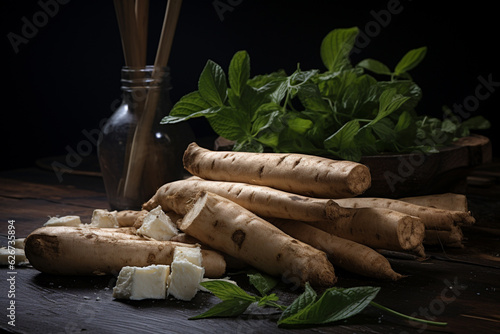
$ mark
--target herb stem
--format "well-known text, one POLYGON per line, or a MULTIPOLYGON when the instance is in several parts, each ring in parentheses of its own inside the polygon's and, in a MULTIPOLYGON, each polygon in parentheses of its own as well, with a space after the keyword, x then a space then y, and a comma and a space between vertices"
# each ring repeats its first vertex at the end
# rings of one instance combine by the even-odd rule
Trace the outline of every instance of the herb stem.
POLYGON ((287 307, 288 306, 281 305, 277 303, 269 301, 265 303, 267 304, 266 305, 277 308, 282 311, 284 311, 287 307))
POLYGON ((439 322, 426 320, 409 316, 398 312, 381 305, 372 301, 369 303, 373 306, 378 308, 395 315, 417 322, 424 323, 437 326, 445 326, 448 324, 445 322, 439 322))

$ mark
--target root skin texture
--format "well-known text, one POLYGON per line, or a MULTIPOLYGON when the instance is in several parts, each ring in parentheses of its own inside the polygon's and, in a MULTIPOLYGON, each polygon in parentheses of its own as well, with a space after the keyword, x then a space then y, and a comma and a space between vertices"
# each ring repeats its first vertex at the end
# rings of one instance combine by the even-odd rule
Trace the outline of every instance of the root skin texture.
POLYGON ((224 181, 241 182, 267 186, 285 191, 312 197, 331 198, 339 198, 356 196, 361 194, 371 186, 371 175, 369 169, 365 165, 351 161, 335 160, 302 154, 268 153, 234 152, 230 151, 213 151, 200 147, 195 143, 191 143, 186 150, 183 159, 185 168, 193 175, 206 179, 224 181))
MULTIPOLYGON (((177 242, 149 240, 133 234, 133 228, 100 228, 56 226, 58 227, 43 227, 34 231, 26 238, 25 251, 31 265, 36 269, 44 273, 62 275, 101 275, 110 274, 117 275, 123 266, 137 266, 142 267, 157 264, 171 265, 174 251, 176 246, 191 247, 197 246, 177 242)), ((205 269, 205 277, 219 278, 225 273, 226 265, 223 257, 219 252, 208 250, 202 250, 203 265, 205 269)))
POLYGON ((272 219, 269 221, 286 233, 316 248, 325 252, 335 267, 340 267, 354 273, 379 279, 390 280, 396 281, 405 276, 395 272, 392 268, 388 260, 382 255, 373 249, 358 243, 338 237, 302 222, 286 220, 272 219))
POLYGON ((291 237, 268 222, 230 200, 209 192, 200 192, 180 224, 180 229, 209 246, 224 253, 228 254, 270 275, 280 275, 285 281, 294 282, 303 286, 307 281, 314 286, 332 286, 337 282, 333 266, 329 261, 325 253, 291 237))

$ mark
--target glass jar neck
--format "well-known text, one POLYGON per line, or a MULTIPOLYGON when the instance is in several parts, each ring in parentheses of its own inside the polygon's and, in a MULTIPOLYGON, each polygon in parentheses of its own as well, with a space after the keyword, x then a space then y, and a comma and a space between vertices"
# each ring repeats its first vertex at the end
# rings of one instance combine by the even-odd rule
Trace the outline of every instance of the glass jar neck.
POLYGON ((170 72, 168 67, 161 67, 147 66, 145 67, 123 67, 121 71, 121 89, 125 92, 129 92, 138 89, 145 89, 149 90, 154 89, 158 89, 167 91, 171 89, 170 76, 170 72))

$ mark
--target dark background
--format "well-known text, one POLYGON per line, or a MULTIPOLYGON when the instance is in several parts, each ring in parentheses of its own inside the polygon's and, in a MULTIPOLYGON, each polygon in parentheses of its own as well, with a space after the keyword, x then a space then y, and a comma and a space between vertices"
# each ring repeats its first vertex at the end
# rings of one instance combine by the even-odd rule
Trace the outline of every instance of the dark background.
MULTIPOLYGON (((355 26, 372 36, 360 54, 353 54, 353 63, 368 57, 377 59, 392 67, 410 49, 427 45, 429 53, 419 67, 411 73, 425 95, 417 110, 440 118, 442 105, 461 104, 476 93, 480 76, 500 83, 498 40, 498 12, 494 2, 479 1, 444 4, 428 1, 399 1, 398 13, 385 18, 384 27, 374 18, 397 1, 336 1, 234 0, 202 1, 184 0, 169 63, 173 85, 170 97, 174 103, 183 95, 196 89, 198 77, 207 60, 212 59, 226 70, 234 53, 239 50, 247 50, 251 56, 252 75, 267 73, 282 68, 291 73, 299 62, 302 69, 323 68, 319 54, 320 41, 330 30, 355 26), (213 7, 216 2, 229 5, 224 12, 213 7), (380 31, 366 30, 378 26, 380 31)), ((120 70, 124 63, 119 33, 112 1, 64 1, 64 5, 55 0, 29 1, 3 0, 1 4, 2 70, 2 170, 35 165, 36 160, 46 157, 67 155, 69 147, 75 149, 80 141, 87 140, 82 131, 98 129, 102 120, 110 116, 120 96, 120 70), (17 54, 8 38, 10 32, 21 36, 26 20, 33 23, 36 18, 43 18, 41 3, 57 3, 58 7, 27 41, 19 45, 17 54)), ((497 156, 495 121, 500 93, 500 87, 495 87, 495 92, 478 104, 472 115, 483 115, 492 121, 493 129, 481 132, 492 139, 494 152, 497 156)), ((150 17, 149 63, 153 63, 154 54, 163 19, 166 1, 151 0, 150 17)), ((202 137, 214 134, 202 120, 191 123, 196 135, 202 137)))

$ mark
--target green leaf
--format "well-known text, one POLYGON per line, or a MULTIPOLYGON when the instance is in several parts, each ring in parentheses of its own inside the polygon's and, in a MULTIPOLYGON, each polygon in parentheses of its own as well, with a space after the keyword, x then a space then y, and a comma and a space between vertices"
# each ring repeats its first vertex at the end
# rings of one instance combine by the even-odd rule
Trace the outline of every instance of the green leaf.
POLYGON ((489 129, 491 126, 491 122, 482 116, 475 116, 473 117, 468 119, 464 121, 463 121, 461 125, 470 129, 475 130, 482 130, 489 129))
POLYGON ((208 60, 200 76, 198 83, 198 89, 200 94, 210 106, 223 106, 227 96, 227 87, 226 76, 223 70, 219 65, 212 61, 208 60))
POLYGON ((188 120, 192 118, 203 117, 209 118, 217 114, 221 107, 213 107, 185 116, 173 116, 169 115, 164 117, 160 122, 160 124, 170 124, 182 122, 188 120))
POLYGON ((395 68, 394 73, 397 76, 404 74, 414 68, 423 60, 425 56, 427 51, 427 47, 423 47, 411 50, 403 56, 403 57, 398 63, 395 68))
POLYGON ((280 81, 276 81, 272 83, 272 85, 274 89, 269 95, 271 101, 277 104, 280 104, 281 102, 285 97, 288 90, 288 85, 287 81, 283 81, 279 82, 280 81))
POLYGON ((235 151, 250 152, 255 152, 260 153, 264 152, 264 148, 262 144, 253 138, 252 137, 248 137, 240 141, 236 141, 233 147, 234 152, 235 151))
MULTIPOLYGON (((379 153, 376 143, 377 139, 373 133, 372 128, 361 128, 358 132, 355 138, 356 146, 360 148, 363 155, 375 155, 379 153)), ((353 160, 358 161, 359 160, 353 160)))
POLYGON ((296 314, 302 310, 316 301, 317 293, 311 288, 310 283, 306 282, 305 287, 305 291, 290 304, 283 312, 280 317, 278 321, 278 325, 284 320, 296 314))
POLYGON ((257 111, 263 104, 267 103, 271 100, 268 93, 262 90, 260 90, 250 86, 245 86, 242 91, 240 99, 241 105, 242 103, 241 109, 245 110, 251 120, 254 118, 257 111))
POLYGON ((404 96, 397 94, 396 89, 392 88, 386 90, 381 93, 379 100, 379 111, 376 117, 365 126, 370 126, 399 109, 405 102, 409 100, 409 97, 404 96))
POLYGON ((351 120, 343 125, 339 130, 329 137, 324 141, 324 147, 330 152, 343 159, 348 160, 355 161, 359 161, 361 157, 361 148, 355 139, 355 137, 358 133, 360 129, 360 125, 358 120, 351 120))
POLYGON ((278 298, 274 293, 269 295, 265 295, 261 298, 259 300, 257 305, 261 307, 270 306, 277 306, 277 304, 273 302, 279 301, 279 298, 278 298))
POLYGON ((298 92, 298 96, 302 104, 306 109, 315 111, 320 112, 327 112, 331 109, 327 101, 323 98, 317 84, 307 83, 300 87, 298 92))
POLYGON ((242 314, 253 302, 251 301, 234 298, 235 299, 228 299, 221 302, 217 304, 207 311, 199 315, 189 318, 189 320, 193 320, 200 319, 216 317, 234 317, 242 314))
POLYGON ((250 129, 251 125, 250 120, 246 114, 240 112, 236 112, 233 108, 229 107, 221 107, 217 113, 216 117, 207 118, 212 129, 220 136, 225 138, 229 140, 240 141, 245 140, 250 134, 250 129))
POLYGON ((301 85, 307 82, 319 72, 316 70, 303 71, 298 68, 289 78, 289 85, 292 86, 296 86, 301 85))
POLYGON ((402 110, 405 110, 413 112, 422 98, 422 91, 420 87, 414 82, 409 80, 397 80, 393 81, 380 81, 376 84, 381 93, 382 91, 389 89, 395 89, 397 93, 403 96, 409 97, 409 100, 401 106, 402 110))
POLYGON ((161 124, 169 124, 176 123, 187 120, 191 118, 202 117, 210 117, 217 113, 220 108, 218 107, 210 107, 210 104, 206 102, 198 91, 194 91, 182 97, 173 107, 169 115, 165 117, 161 120, 161 124))
POLYGON ((398 132, 402 131, 408 128, 413 122, 413 120, 409 112, 405 111, 398 117, 398 121, 394 128, 395 131, 398 132))
POLYGON ((247 275, 249 279, 249 282, 258 290, 262 297, 263 296, 264 296, 270 291, 278 284, 278 280, 276 278, 266 274, 263 274, 258 272, 254 272, 252 273, 248 273, 247 275))
POLYGON ((320 50, 321 59, 326 68, 330 71, 337 71, 343 68, 350 66, 349 54, 354 46, 355 41, 359 31, 357 27, 351 27, 353 28, 341 29, 336 29, 332 31, 323 39, 320 50))
POLYGON ((232 283, 226 281, 220 280, 211 280, 209 281, 201 282, 200 285, 207 289, 217 297, 223 301, 227 300, 236 299, 246 300, 247 301, 254 302, 258 299, 255 297, 250 295, 238 286, 232 283))
MULTIPOLYGON (((392 144, 396 137, 396 133, 394 129, 394 124, 391 120, 387 118, 383 118, 377 122, 372 125, 371 127, 374 133, 380 138, 383 143, 388 144, 392 144)), ((384 144, 384 148, 388 147, 384 144)))
POLYGON ((229 78, 229 82, 232 89, 237 96, 241 96, 244 87, 246 86, 250 76, 250 57, 246 51, 238 51, 233 57, 230 63, 229 68, 228 74, 229 78))
POLYGON ((343 125, 341 128, 325 140, 324 143, 326 148, 332 150, 341 150, 350 147, 354 141, 354 138, 360 129, 360 125, 358 120, 351 120, 343 125))
POLYGON ((449 119, 445 119, 442 123, 441 128, 442 131, 448 133, 454 134, 457 130, 457 124, 453 122, 453 121, 449 119))
POLYGON ((369 58, 362 61, 357 64, 358 67, 361 67, 377 74, 388 75, 392 75, 392 73, 390 69, 384 64, 379 61, 372 59, 369 58))
POLYGON ((281 70, 267 74, 259 75, 257 75, 251 78, 247 81, 247 84, 255 88, 260 88, 265 86, 274 82, 281 82, 285 80, 287 76, 286 72, 284 70, 281 70))
POLYGON ((198 90, 193 92, 189 93, 181 98, 172 108, 169 115, 174 116, 187 116, 192 114, 196 112, 202 111, 210 108, 211 106, 201 95, 198 90))
POLYGON ((348 318, 357 314, 370 304, 381 288, 365 286, 367 287, 357 287, 345 289, 339 288, 331 288, 325 291, 317 301, 305 307, 288 317, 279 320, 279 325, 310 325, 325 324, 348 318))
POLYGON ((331 155, 330 153, 321 147, 316 146, 311 140, 308 136, 302 135, 289 129, 290 128, 285 127, 279 135, 279 145, 276 152, 283 152, 306 153, 319 156, 324 155, 331 155))
POLYGON ((302 118, 297 116, 298 115, 290 115, 290 116, 287 120, 287 124, 288 126, 291 130, 300 134, 303 134, 313 127, 313 123, 311 120, 302 118))

